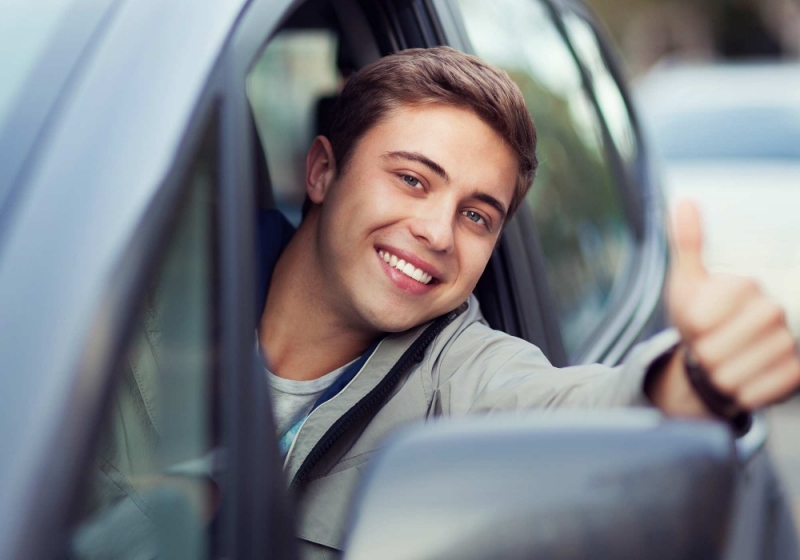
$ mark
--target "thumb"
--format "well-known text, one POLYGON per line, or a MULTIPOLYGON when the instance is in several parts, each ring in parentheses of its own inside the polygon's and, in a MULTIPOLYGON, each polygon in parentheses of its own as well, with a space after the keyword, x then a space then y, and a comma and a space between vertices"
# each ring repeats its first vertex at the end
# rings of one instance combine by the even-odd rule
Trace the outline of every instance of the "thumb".
POLYGON ((694 279, 705 279, 708 275, 702 260, 703 242, 702 220, 700 211, 696 203, 687 199, 681 199, 674 210, 673 214, 670 245, 673 259, 673 274, 678 274, 684 277, 690 277, 694 279))

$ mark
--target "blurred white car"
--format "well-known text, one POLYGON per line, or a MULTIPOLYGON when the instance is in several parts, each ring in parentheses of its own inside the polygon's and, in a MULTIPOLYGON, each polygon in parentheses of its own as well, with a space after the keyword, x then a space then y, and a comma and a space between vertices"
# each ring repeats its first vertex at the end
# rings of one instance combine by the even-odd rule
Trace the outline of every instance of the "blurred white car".
POLYGON ((696 200, 703 210, 706 236, 706 263, 711 270, 752 275, 761 281, 765 289, 785 304, 793 330, 800 334, 800 63, 747 63, 660 67, 642 79, 635 90, 642 118, 655 147, 663 156, 666 191, 671 203, 685 196, 696 200))

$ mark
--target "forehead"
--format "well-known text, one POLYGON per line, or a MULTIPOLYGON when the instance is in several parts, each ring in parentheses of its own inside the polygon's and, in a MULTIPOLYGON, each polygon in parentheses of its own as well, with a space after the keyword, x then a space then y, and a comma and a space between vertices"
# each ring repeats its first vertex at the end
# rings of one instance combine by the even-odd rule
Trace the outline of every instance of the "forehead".
POLYGON ((445 170, 453 186, 491 191, 493 195, 509 203, 515 187, 518 173, 518 161, 513 151, 494 129, 471 111, 461 108, 436 104, 417 106, 402 106, 392 111, 366 132, 356 148, 354 156, 370 161, 379 161, 384 154, 392 152, 411 152, 421 154, 435 162, 445 170))

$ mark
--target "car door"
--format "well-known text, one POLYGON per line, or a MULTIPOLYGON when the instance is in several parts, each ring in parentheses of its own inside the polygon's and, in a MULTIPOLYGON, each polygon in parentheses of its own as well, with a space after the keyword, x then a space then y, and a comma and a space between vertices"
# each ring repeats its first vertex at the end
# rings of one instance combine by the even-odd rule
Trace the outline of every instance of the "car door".
POLYGON ((281 500, 283 487, 265 385, 259 384, 252 338, 255 324, 251 205, 247 190, 232 179, 238 155, 230 138, 232 106, 224 91, 229 40, 244 2, 218 3, 199 11, 195 2, 146 2, 126 3, 107 17, 51 108, 13 189, 15 204, 8 209, 0 261, 4 362, 16 376, 3 376, 8 400, 0 417, 0 434, 5 445, 0 556, 11 558, 214 558, 288 557, 292 530, 281 500))

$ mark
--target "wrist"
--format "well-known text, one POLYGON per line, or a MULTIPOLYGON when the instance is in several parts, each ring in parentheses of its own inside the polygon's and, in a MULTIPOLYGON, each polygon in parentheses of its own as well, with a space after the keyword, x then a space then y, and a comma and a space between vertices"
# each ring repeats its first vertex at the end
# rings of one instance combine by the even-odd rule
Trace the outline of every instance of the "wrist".
POLYGON ((683 364, 687 350, 683 344, 679 344, 661 358, 654 363, 645 380, 645 392, 652 403, 668 415, 690 417, 712 417, 711 413, 698 396, 690 383, 683 364))
POLYGON ((730 424, 735 433, 739 435, 746 433, 750 426, 752 419, 748 411, 739 405, 734 398, 720 391, 713 382, 708 372, 700 363, 689 349, 683 348, 683 368, 690 384, 695 394, 702 402, 705 407, 713 416, 730 424))

